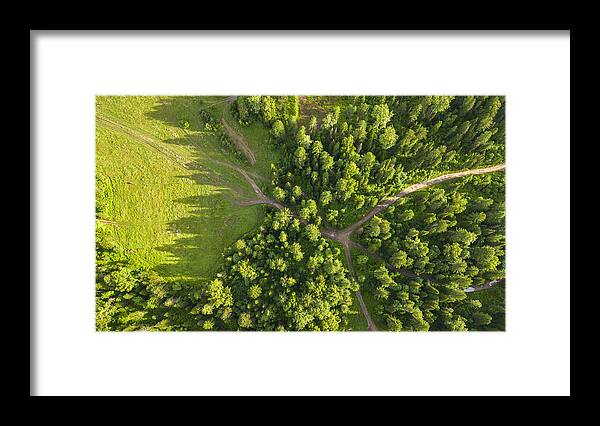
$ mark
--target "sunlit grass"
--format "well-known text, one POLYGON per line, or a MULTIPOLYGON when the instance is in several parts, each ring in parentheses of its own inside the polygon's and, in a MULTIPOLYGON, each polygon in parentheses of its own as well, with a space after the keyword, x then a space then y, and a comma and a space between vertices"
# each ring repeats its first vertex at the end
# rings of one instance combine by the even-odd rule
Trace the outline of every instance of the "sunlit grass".
MULTIPOLYGON (((252 190, 246 181, 234 170, 223 163, 236 164, 212 133, 204 131, 195 119, 200 102, 220 100, 182 97, 141 97, 97 97, 97 112, 147 135, 157 144, 181 158, 183 163, 190 162, 195 166, 186 167, 138 138, 98 123, 96 141, 99 205, 104 207, 97 217, 114 223, 97 225, 105 228, 110 241, 127 252, 135 265, 153 268, 165 278, 198 282, 213 278, 222 261, 221 252, 241 236, 259 226, 264 216, 264 206, 236 206, 235 199, 252 197, 252 190), (177 125, 181 117, 193 122, 187 132, 177 125)), ((249 169, 257 173, 262 171, 249 169)))

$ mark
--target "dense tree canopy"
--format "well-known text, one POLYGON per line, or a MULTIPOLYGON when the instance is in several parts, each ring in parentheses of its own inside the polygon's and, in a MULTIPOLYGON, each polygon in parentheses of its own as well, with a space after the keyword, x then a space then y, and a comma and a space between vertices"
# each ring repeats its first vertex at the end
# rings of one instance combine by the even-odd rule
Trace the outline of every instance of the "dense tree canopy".
MULTIPOLYGON (((389 327, 399 330, 453 330, 482 329, 492 321, 492 315, 482 310, 482 306, 475 296, 468 298, 465 289, 504 277, 504 174, 473 176, 439 187, 433 187, 413 194, 400 200, 394 207, 375 217, 365 225, 360 235, 360 243, 385 261, 373 264, 363 272, 364 277, 379 301, 380 313, 389 327), (405 271, 409 271, 421 278, 407 277, 405 271)), ((503 311, 496 310, 495 314, 504 315, 503 311)))
MULTIPOLYGON (((504 162, 504 99, 497 96, 474 96, 344 97, 338 102, 344 105, 344 114, 339 105, 334 107, 319 120, 315 115, 302 121, 296 116, 286 115, 284 106, 292 102, 286 97, 255 97, 238 97, 236 111, 254 111, 241 120, 257 119, 272 127, 275 142, 287 155, 275 170, 274 187, 285 190, 298 186, 308 198, 320 201, 319 207, 323 209, 322 216, 333 226, 347 225, 379 200, 411 184, 446 172, 486 166, 504 162), (278 106, 276 115, 269 114, 263 109, 274 102, 278 106), (331 193, 332 201, 326 196, 322 199, 323 193, 331 193), (327 209, 338 211, 328 215, 327 209)), ((285 201, 293 205, 298 199, 288 190, 285 201)))
POLYGON ((304 225, 286 209, 270 214, 257 232, 236 242, 225 255, 225 268, 206 289, 206 301, 199 311, 203 329, 254 330, 339 330, 345 328, 347 320, 345 316, 352 304, 351 292, 357 289, 356 284, 348 278, 347 271, 339 259, 340 248, 332 248, 328 241, 321 237, 318 228, 313 224, 304 225))

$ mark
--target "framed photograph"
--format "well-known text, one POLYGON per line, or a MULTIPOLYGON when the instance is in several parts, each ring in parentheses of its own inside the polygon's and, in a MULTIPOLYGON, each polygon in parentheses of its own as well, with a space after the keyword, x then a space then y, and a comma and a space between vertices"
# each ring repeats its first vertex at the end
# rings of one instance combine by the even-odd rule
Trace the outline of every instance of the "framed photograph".
POLYGON ((569 249, 570 32, 400 31, 378 32, 175 32, 31 31, 33 196, 34 264, 32 268, 31 395, 570 395, 569 249), (117 379, 127 369, 127 381, 117 379))

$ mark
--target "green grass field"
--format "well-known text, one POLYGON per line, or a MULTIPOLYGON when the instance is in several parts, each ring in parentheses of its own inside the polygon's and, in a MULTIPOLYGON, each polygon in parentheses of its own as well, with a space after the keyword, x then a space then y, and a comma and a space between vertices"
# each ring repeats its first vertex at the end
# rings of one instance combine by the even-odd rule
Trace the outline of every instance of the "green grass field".
POLYGON ((214 134, 203 130, 198 115, 198 109, 209 107, 218 118, 223 114, 224 97, 200 97, 98 96, 97 100, 96 165, 99 227, 103 227, 110 241, 128 252, 135 265, 153 267, 163 278, 199 282, 211 279, 221 264, 221 252, 241 236, 257 227, 264 218, 264 206, 237 206, 235 200, 253 198, 252 188, 230 165, 240 166, 268 183, 270 162, 276 158, 267 145, 265 134, 252 129, 243 133, 256 154, 257 164, 253 167, 233 159, 214 134), (179 124, 182 119, 190 121, 190 127, 185 131, 179 124))

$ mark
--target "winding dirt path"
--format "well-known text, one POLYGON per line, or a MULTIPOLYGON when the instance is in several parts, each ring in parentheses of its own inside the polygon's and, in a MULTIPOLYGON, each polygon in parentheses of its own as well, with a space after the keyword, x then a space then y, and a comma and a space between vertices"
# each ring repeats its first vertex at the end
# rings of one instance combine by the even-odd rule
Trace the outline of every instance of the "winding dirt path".
POLYGON ((222 118, 221 121, 225 131, 230 137, 238 150, 244 155, 251 165, 256 165, 256 157, 254 153, 247 144, 244 138, 226 122, 225 118, 222 118))
POLYGON ((361 226, 379 213, 395 203, 403 197, 416 191, 447 181, 470 175, 475 175, 489 173, 505 169, 505 164, 476 169, 469 170, 442 175, 426 181, 409 186, 395 195, 381 202, 363 217, 343 230, 330 230, 335 237, 345 240, 361 226))
POLYGON ((255 165, 257 160, 254 152, 249 146, 246 141, 244 137, 238 133, 235 129, 228 124, 225 118, 225 113, 228 107, 233 100, 237 99, 237 96, 230 96, 224 99, 225 104, 223 117, 220 120, 223 126, 226 133, 230 136, 234 143, 237 149, 244 155, 251 165, 255 165))
MULTIPOLYGON (((99 113, 96 114, 96 123, 101 126, 130 137, 151 147, 168 160, 185 170, 204 170, 207 168, 196 161, 189 161, 164 145, 164 143, 145 131, 139 130, 121 122, 116 118, 99 113)), ((250 171, 246 171, 239 167, 231 163, 219 160, 203 152, 206 159, 212 162, 245 174, 266 183, 269 179, 250 171)), ((189 141, 192 146, 196 144, 193 140, 191 134, 186 130, 184 130, 184 137, 189 141)))
MULTIPOLYGON (((460 178, 465 176, 489 173, 505 169, 505 164, 445 174, 432 179, 409 186, 395 195, 382 201, 364 216, 353 224, 342 230, 330 229, 320 229, 321 235, 327 238, 337 241, 342 244, 349 271, 353 279, 357 279, 354 271, 350 249, 350 245, 362 246, 350 241, 350 236, 365 223, 384 210, 395 203, 401 198, 416 191, 447 181, 460 178)), ((248 205, 265 204, 281 210, 288 207, 270 199, 263 193, 250 176, 243 169, 236 168, 251 185, 257 197, 257 200, 248 200, 240 202, 241 205, 248 205)), ((244 138, 227 125, 224 118, 221 119, 225 129, 235 141, 236 145, 253 165, 256 161, 255 156, 248 146, 244 138)), ((378 330, 368 311, 360 290, 356 292, 361 310, 367 322, 369 330, 373 331, 378 330)), ((491 282, 478 287, 471 287, 469 291, 477 291, 489 288, 497 282, 491 282)), ((420 278, 409 270, 397 270, 404 275, 415 278, 420 278)), ((230 96, 225 99, 225 109, 229 106, 230 102, 235 100, 238 96, 230 96)), ((299 217, 289 208, 294 217, 299 217)))
POLYGON ((97 221, 104 224, 118 225, 118 222, 97 218, 96 219, 97 221))
MULTIPOLYGON (((364 216, 353 224, 342 230, 327 228, 320 230, 322 236, 339 242, 342 244, 350 273, 356 281, 356 278, 353 267, 350 252, 350 245, 364 249, 362 246, 350 240, 350 236, 365 223, 379 213, 395 203, 401 198, 409 194, 436 184, 466 176, 489 173, 506 169, 504 164, 482 168, 469 170, 442 175, 426 181, 409 186, 395 195, 382 201, 364 216)), ((367 321, 369 330, 377 330, 365 304, 361 293, 358 291, 357 296, 361 310, 367 321)), ((280 209, 286 208, 285 206, 269 199, 260 191, 259 199, 250 201, 251 204, 267 204, 280 209)), ((497 281, 493 281, 476 287, 470 287, 467 292, 484 290, 491 287, 497 283, 497 281)), ((385 262, 388 266, 408 277, 430 279, 425 277, 421 277, 407 270, 395 268, 385 262)))
POLYGON ((476 292, 489 289, 498 284, 503 283, 505 282, 505 278, 502 278, 485 283, 478 286, 472 286, 466 289, 465 288, 465 292, 476 292))
POLYGON ((100 113, 96 113, 96 124, 105 127, 114 131, 133 138, 149 146, 158 152, 167 159, 184 169, 189 169, 192 167, 193 163, 186 160, 175 152, 164 146, 157 139, 146 133, 123 124, 116 120, 115 118, 104 115, 100 113))
MULTIPOLYGON (((360 290, 355 293, 356 294, 359 304, 361 310, 367 322, 369 332, 370 331, 378 331, 378 329, 371 317, 369 313, 360 290)), ((350 251, 348 246, 344 246, 344 252, 349 271, 351 276, 354 280, 358 282, 353 266, 351 255, 350 251)))

